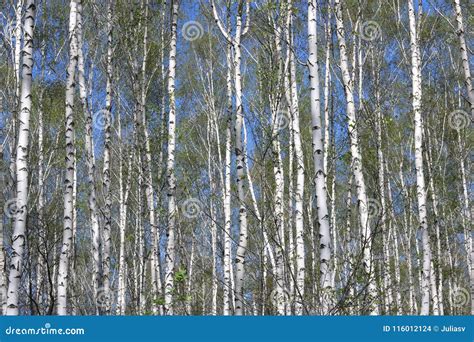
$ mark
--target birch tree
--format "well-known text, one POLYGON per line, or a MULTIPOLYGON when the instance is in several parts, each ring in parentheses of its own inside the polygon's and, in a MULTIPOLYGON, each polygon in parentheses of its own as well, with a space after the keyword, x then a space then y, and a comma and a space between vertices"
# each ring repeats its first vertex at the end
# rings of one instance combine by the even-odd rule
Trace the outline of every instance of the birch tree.
POLYGON ((330 268, 331 263, 330 236, 329 216, 327 202, 326 177, 324 165, 324 154, 327 153, 324 149, 320 108, 319 68, 317 54, 317 2, 314 0, 308 0, 308 40, 309 52, 308 63, 310 83, 312 127, 312 137, 314 174, 314 180, 317 204, 316 202, 318 219, 320 242, 320 284, 323 292, 322 299, 322 311, 326 314, 330 310, 331 301, 332 283, 331 285, 332 276, 330 268))
POLYGON ((465 36, 464 26, 463 22, 462 9, 460 4, 460 0, 454 0, 454 7, 456 16, 457 30, 457 34, 459 38, 459 45, 461 54, 462 64, 464 75, 466 89, 471 109, 471 115, 474 116, 474 89, 472 83, 470 68, 468 53, 465 36))
POLYGON ((239 226, 240 226, 238 247, 236 254, 235 296, 235 315, 243 315, 244 309, 243 291, 245 256, 247 245, 247 212, 245 204, 245 172, 244 147, 242 143, 242 131, 244 116, 243 111, 241 69, 241 39, 248 31, 250 23, 249 16, 249 1, 240 0, 236 17, 235 31, 233 36, 230 35, 218 15, 216 7, 213 0, 211 0, 211 5, 215 21, 225 39, 232 45, 233 53, 233 63, 236 117, 235 122, 235 150, 237 169, 237 182, 239 205, 239 226), (245 24, 243 24, 244 8, 245 1, 245 24))
POLYGON ((168 116, 168 150, 167 169, 168 213, 167 244, 165 260, 166 262, 165 285, 165 314, 169 315, 173 315, 173 308, 172 304, 174 285, 175 249, 176 204, 175 154, 176 142, 175 132, 176 130, 176 110, 175 87, 176 63, 177 18, 178 16, 178 2, 173 0, 171 4, 172 8, 171 29, 171 36, 169 56, 168 79, 169 115, 168 116))
MULTIPOLYGON (((288 53, 288 61, 289 71, 287 77, 286 92, 286 96, 290 111, 291 119, 291 125, 290 129, 293 135, 294 153, 296 169, 295 208, 295 247, 296 268, 294 276, 295 278, 295 295, 297 299, 295 301, 295 315, 302 315, 304 307, 304 283, 306 270, 305 265, 304 231, 303 212, 304 186, 304 160, 300 129, 300 117, 296 77, 296 68, 295 55, 293 47, 293 25, 292 4, 291 0, 289 0, 287 6, 287 18, 286 38, 289 44, 288 53)), ((290 231, 290 237, 293 232, 290 231)))
POLYGON ((104 154, 103 175, 104 203, 105 201, 104 215, 105 221, 103 231, 103 289, 105 301, 103 304, 105 310, 105 314, 109 314, 111 309, 110 296, 110 283, 111 263, 110 259, 111 233, 112 224, 111 209, 112 202, 111 193, 111 172, 110 168, 111 156, 111 147, 112 95, 112 43, 113 15, 112 0, 107 3, 107 42, 106 75, 106 99, 104 115, 105 115, 104 138, 104 154))
POLYGON ((12 236, 12 254, 10 258, 9 268, 6 315, 17 315, 20 313, 19 306, 19 295, 26 238, 25 232, 26 228, 28 201, 28 178, 29 174, 28 163, 29 139, 30 119, 32 104, 33 45, 33 38, 36 9, 36 5, 34 0, 27 0, 23 27, 24 37, 24 45, 22 53, 23 60, 21 74, 20 110, 19 115, 18 140, 16 152, 16 204, 14 228, 12 236))
MULTIPOLYGON (((151 271, 154 295, 155 296, 160 296, 162 284, 161 281, 161 270, 159 256, 159 241, 160 239, 158 231, 155 212, 154 187, 152 173, 152 162, 150 140, 146 116, 146 95, 147 91, 146 80, 146 68, 148 53, 148 25, 146 21, 148 18, 148 0, 144 2, 145 19, 143 43, 143 56, 141 74, 141 93, 140 106, 143 130, 145 140, 146 192, 147 203, 152 236, 151 237, 152 241, 151 262, 152 269, 151 271)), ((158 312, 156 305, 153 305, 153 310, 155 314, 158 312)))
POLYGON ((58 273, 57 288, 58 302, 57 311, 58 315, 68 315, 68 309, 67 302, 68 289, 70 253, 73 241, 73 195, 74 183, 75 161, 74 134, 74 118, 73 114, 74 106, 75 76, 78 57, 77 24, 77 14, 78 0, 71 0, 70 4, 69 27, 69 60, 67 69, 66 90, 66 99, 65 112, 66 116, 65 133, 66 159, 66 171, 64 183, 65 188, 63 197, 64 201, 63 230, 63 234, 58 273))
POLYGON ((414 130, 415 152, 416 184, 417 189, 418 215, 422 239, 423 252, 422 277, 421 289, 422 293, 421 310, 420 315, 428 315, 430 308, 430 285, 431 263, 431 251, 428 230, 426 196, 426 191, 423 164, 423 124, 421 110, 422 89, 421 78, 421 60, 419 42, 419 37, 417 31, 417 21, 414 7, 413 0, 408 0, 409 21, 410 33, 411 65, 412 83, 412 106, 414 114, 414 130))
MULTIPOLYGON (((0 278, 0 302, 1 314, 4 315, 6 314, 7 306, 7 286, 6 267, 7 265, 5 255, 4 228, 3 218, 5 201, 5 191, 3 190, 0 194, 0 259, 0 271, 1 269, 0 278)), ((5 181, 4 160, 3 145, 0 145, 0 188, 5 189, 5 181)))
MULTIPOLYGON (((464 26, 463 22, 462 9, 460 4, 460 0, 454 0, 454 7, 456 15, 457 29, 457 34, 459 38, 459 42, 463 69, 466 89, 471 109, 471 122, 474 115, 474 90, 472 82, 469 59, 465 36, 464 26)), ((474 314, 474 248, 472 242, 472 233, 468 229, 465 236, 468 254, 468 264, 470 264, 470 282, 471 290, 470 294, 471 298, 471 314, 474 314)), ((465 219, 468 223, 471 219, 469 203, 469 198, 466 183, 464 160, 461 157, 461 169, 463 185, 464 213, 465 219)), ((458 143, 461 148, 461 142, 460 133, 458 130, 458 143)), ((468 118, 463 118, 467 121, 468 121, 468 118)))
MULTIPOLYGON (((226 101, 227 99, 226 111, 225 157, 223 173, 223 195, 224 229, 223 233, 224 247, 223 263, 224 271, 223 302, 223 315, 230 315, 232 306, 230 302, 233 289, 231 278, 231 269, 232 265, 231 260, 231 178, 231 154, 232 134, 231 132, 233 107, 232 102, 232 97, 233 93, 232 88, 232 47, 230 42, 227 42, 226 47, 226 60, 227 64, 226 77, 226 101)), ((228 15, 230 16, 230 11, 228 11, 228 15)))

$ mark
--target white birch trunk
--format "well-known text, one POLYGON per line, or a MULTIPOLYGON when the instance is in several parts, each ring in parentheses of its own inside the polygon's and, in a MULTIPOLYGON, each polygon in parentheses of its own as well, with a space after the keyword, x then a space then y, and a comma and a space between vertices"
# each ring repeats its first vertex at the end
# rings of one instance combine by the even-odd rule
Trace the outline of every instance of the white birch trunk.
POLYGON ((329 103, 329 95, 331 79, 330 65, 332 46, 332 27, 331 20, 332 16, 331 9, 331 5, 332 4, 328 3, 328 15, 326 31, 326 52, 325 65, 324 88, 324 150, 325 152, 323 157, 324 161, 324 172, 326 176, 326 180, 327 182, 328 170, 328 162, 330 138, 330 121, 329 114, 330 116, 329 103))
MULTIPOLYGON (((240 0, 235 21, 235 28, 234 37, 230 35, 230 28, 226 30, 218 15, 217 10, 213 0, 211 3, 214 19, 222 34, 232 46, 233 50, 234 86, 235 92, 236 117, 235 124, 235 148, 237 172, 237 184, 239 204, 239 226, 240 230, 237 250, 236 255, 235 294, 235 315, 244 315, 244 303, 243 294, 245 257, 247 246, 247 212, 245 204, 245 158, 244 147, 242 141, 243 120, 244 120, 243 112, 241 70, 241 39, 248 30, 249 24, 249 13, 250 5, 248 0, 245 0, 245 5, 246 23, 243 27, 243 16, 244 0, 240 0)), ((230 22, 228 16, 228 26, 230 22)))
MULTIPOLYGON (((186 294, 192 298, 192 287, 194 270, 195 256, 195 241, 194 236, 193 234, 191 246, 191 251, 189 261, 189 265, 187 275, 186 294)), ((191 301, 192 300, 186 299, 186 314, 188 315, 192 315, 192 305, 191 301)), ((205 310, 206 309, 203 309, 203 315, 205 310)), ((204 283, 203 281, 203 285, 204 287, 204 283)))
POLYGON ((233 290, 231 279, 232 258, 231 255, 232 238, 231 233, 231 152, 232 154, 231 147, 232 139, 231 135, 232 115, 232 82, 231 45, 229 42, 227 45, 227 73, 226 78, 227 100, 227 113, 225 152, 225 159, 223 193, 224 229, 223 235, 224 245, 223 268, 224 266, 223 307, 223 315, 231 315, 231 310, 230 295, 233 290))
MULTIPOLYGON (((295 275, 295 260, 294 255, 295 251, 294 230, 294 198, 295 200, 294 191, 294 134, 292 121, 291 108, 288 104, 289 127, 288 158, 288 216, 287 220, 288 224, 287 230, 288 238, 288 242, 286 246, 287 249, 288 259, 286 267, 286 281, 288 282, 290 295, 293 300, 295 293, 294 279, 295 275)), ((285 79, 286 97, 289 97, 288 90, 289 92, 289 80, 285 72, 285 79)), ((291 304, 287 309, 287 314, 290 314, 292 309, 291 304)))
POLYGON ((27 0, 24 25, 24 46, 23 50, 22 79, 20 101, 19 126, 18 141, 16 153, 16 209, 13 233, 12 236, 12 252, 9 267, 9 280, 7 294, 7 315, 19 315, 19 299, 20 283, 22 274, 23 256, 26 243, 26 237, 25 233, 26 229, 28 192, 28 177, 29 173, 28 168, 29 132, 31 108, 32 103, 31 99, 33 56, 33 34, 36 8, 34 0, 27 0))
MULTIPOLYGON (((242 131, 244 118, 242 97, 241 70, 241 48, 242 26, 242 6, 243 0, 240 1, 239 8, 239 12, 236 18, 236 23, 235 36, 233 39, 233 43, 234 59, 233 57, 235 98, 236 108, 235 133, 236 144, 235 149, 237 173, 237 184, 239 203, 239 226, 240 230, 236 255, 235 294, 235 315, 244 315, 244 304, 243 291, 245 271, 245 256, 247 248, 247 211, 245 203, 245 171, 244 148, 242 140, 242 131)), ((247 26, 248 24, 248 16, 247 18, 247 26)))
POLYGON ((428 315, 430 308, 430 284, 431 262, 431 252, 428 231, 426 200, 426 192, 423 165, 423 153, 422 149, 423 139, 423 125, 421 111, 421 99, 422 95, 420 53, 417 30, 417 26, 414 9, 413 0, 408 0, 409 21, 410 27, 411 57, 411 64, 413 95, 412 103, 414 115, 414 119, 415 161, 419 221, 422 237, 423 254, 422 279, 421 289, 422 295, 421 315, 428 315))
POLYGON ((468 186, 464 157, 463 147, 460 134, 458 130, 457 135, 457 140, 458 146, 460 153, 460 168, 462 183, 462 187, 463 191, 462 194, 464 235, 467 263, 469 269, 470 275, 471 297, 471 314, 474 314, 474 251, 472 235, 472 231, 469 227, 472 220, 469 199, 468 186))
POLYGON ((467 47, 465 37, 463 20, 462 11, 460 4, 460 0, 454 0, 454 7, 456 15, 457 29, 457 33, 459 40, 462 61, 462 65, 464 74, 465 82, 468 98, 470 103, 471 111, 471 115, 474 116, 474 89, 472 83, 469 59, 467 47))
POLYGON ((116 311, 117 315, 124 315, 126 312, 126 300, 127 278, 126 280, 127 271, 125 243, 126 235, 127 221, 128 199, 130 191, 132 171, 132 153, 131 151, 128 157, 128 173, 124 190, 123 173, 123 160, 124 156, 123 145, 123 136, 120 113, 117 113, 118 126, 117 129, 119 137, 119 154, 120 158, 119 165, 119 229, 120 237, 119 260, 118 291, 117 306, 116 311))
POLYGON ((308 40, 309 52, 308 63, 310 83, 311 108, 312 124, 312 144, 314 171, 314 180, 318 221, 320 242, 320 284, 322 292, 322 313, 327 314, 331 308, 332 286, 331 255, 331 237, 327 199, 326 178, 324 161, 325 161, 324 155, 328 152, 324 150, 320 104, 319 81, 319 68, 317 56, 317 0, 308 0, 308 40))
MULTIPOLYGON (((275 259, 276 271, 275 277, 276 283, 276 296, 274 297, 278 315, 285 315, 286 311, 285 281, 284 264, 285 240, 285 229, 284 210, 285 206, 284 199, 284 176, 283 163, 281 154, 280 133, 282 120, 289 120, 282 117, 283 114, 280 108, 282 95, 279 91, 277 94, 270 94, 270 104, 272 111, 272 119, 271 123, 272 127, 272 139, 273 171, 275 182, 274 203, 275 211, 276 241, 277 245, 275 249, 276 261, 275 259)), ((282 46, 280 35, 280 31, 278 27, 274 27, 276 52, 279 66, 278 71, 278 76, 277 89, 282 89, 284 73, 283 69, 284 65, 281 52, 282 46)))
POLYGON ((4 199, 5 179, 4 174, 3 149, 3 145, 0 145, 0 189, 2 189, 0 193, 0 303, 1 315, 5 315, 7 308, 7 281, 6 272, 7 268, 5 255, 4 236, 3 216, 4 212, 4 199))
POLYGON ((112 116, 111 112, 112 106, 112 36, 113 23, 112 10, 113 2, 109 0, 107 7, 107 44, 106 67, 106 97, 105 110, 104 143, 103 182, 104 200, 105 204, 104 209, 104 219, 105 221, 103 229, 103 252, 102 265, 103 297, 104 301, 102 305, 106 315, 110 314, 111 308, 110 280, 111 272, 111 260, 110 253, 112 220, 111 213, 112 198, 111 189, 111 172, 110 168, 111 156, 111 135, 112 125, 111 127, 112 116))
POLYGON ((296 171, 295 198, 295 256, 296 260, 295 281, 295 315, 302 315, 304 307, 304 290, 305 268, 304 228, 303 215, 304 183, 304 161, 300 130, 298 96, 297 92, 296 75, 295 55, 292 49, 293 44, 292 21, 292 3, 290 0, 287 5, 287 13, 288 17, 287 26, 287 39, 289 43, 289 67, 287 96, 287 100, 290 106, 291 124, 291 130, 293 133, 293 139, 295 158, 296 171))
MULTIPOLYGON (((217 218, 215 213, 214 204, 212 197, 209 200, 209 212, 211 240, 212 273, 211 280, 212 285, 211 302, 211 315, 217 315, 217 292, 218 288, 217 271, 217 218)), ((217 193, 216 184, 213 177, 212 160, 211 153, 212 155, 212 138, 211 138, 213 130, 212 127, 212 119, 208 116, 207 130, 208 164, 208 175, 211 193, 217 193)), ((191 314, 190 310, 187 311, 191 314)), ((214 116, 214 113, 210 114, 214 116)), ((216 132, 216 136, 219 134, 216 132)))
POLYGON ((57 286, 58 305, 57 310, 58 315, 68 315, 67 297, 69 274, 69 262, 73 239, 73 219, 74 214, 73 201, 75 160, 74 137, 74 121, 73 112, 74 106, 75 74, 78 57, 78 53, 77 36, 76 32, 77 28, 77 0, 71 0, 70 5, 69 30, 69 61, 67 70, 66 89, 66 127, 65 125, 66 132, 65 136, 66 140, 66 173, 64 183, 65 188, 64 197, 64 203, 63 236, 59 264, 57 286))
MULTIPOLYGON (((14 185, 16 181, 16 152, 18 136, 17 117, 20 106, 21 84, 21 74, 22 72, 20 66, 22 55, 22 47, 21 41, 23 30, 22 20, 23 8, 23 4, 24 0, 18 0, 15 11, 15 27, 14 31, 15 37, 14 60, 15 84, 15 106, 13 111, 11 120, 12 124, 12 140, 10 144, 10 151, 11 155, 10 160, 10 171, 13 182, 14 185)), ((12 220, 16 220, 14 216, 12 220)))
POLYGON ((166 264, 165 283, 165 314, 170 315, 174 314, 172 305, 174 285, 175 247, 176 197, 175 160, 176 136, 175 138, 176 120, 175 80, 176 70, 176 51, 177 29, 178 7, 178 1, 172 0, 171 36, 169 58, 168 83, 169 108, 168 127, 168 148, 167 171, 168 209, 167 247, 165 260, 166 264))

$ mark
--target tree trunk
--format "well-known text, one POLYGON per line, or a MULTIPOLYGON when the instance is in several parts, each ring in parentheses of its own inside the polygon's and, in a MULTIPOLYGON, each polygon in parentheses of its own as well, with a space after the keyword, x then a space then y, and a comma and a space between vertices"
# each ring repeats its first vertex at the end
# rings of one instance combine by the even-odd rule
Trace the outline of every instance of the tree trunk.
MULTIPOLYGON (((235 36, 233 39, 234 58, 233 59, 236 112, 235 129, 235 136, 236 142, 235 149, 237 173, 237 185, 239 204, 239 228, 240 226, 238 245, 236 255, 235 294, 235 315, 244 315, 244 303, 243 290, 245 271, 245 256, 247 248, 247 212, 245 200, 245 171, 244 148, 242 141, 242 131, 244 118, 243 107, 243 102, 241 74, 241 48, 242 26, 242 6, 243 0, 240 0, 239 11, 236 18, 236 25, 235 36)), ((247 18, 247 26, 248 24, 248 16, 247 18)))
POLYGON ((32 103, 31 99, 33 56, 33 34, 36 8, 34 0, 28 0, 26 3, 26 9, 24 25, 24 39, 21 92, 20 101, 19 126, 18 141, 16 153, 16 208, 13 234, 12 237, 12 251, 9 268, 9 281, 7 295, 7 315, 19 315, 19 298, 20 284, 22 273, 23 257, 26 240, 25 230, 26 230, 28 195, 28 177, 29 173, 28 168, 29 132, 31 108, 32 103))
POLYGON ((119 260, 118 293, 117 315, 124 315, 126 312, 126 274, 127 270, 126 259, 125 241, 126 237, 127 217, 128 199, 130 191, 132 170, 132 155, 131 151, 128 160, 128 173, 125 188, 123 182, 123 146, 121 122, 120 115, 117 114, 118 121, 119 147, 120 160, 119 163, 119 223, 120 239, 119 260))
POLYGON ((295 256, 296 260, 295 281, 295 315, 302 315, 304 307, 304 295, 305 263, 304 233, 303 210, 304 188, 304 161, 301 138, 299 118, 300 114, 299 109, 296 79, 296 73, 295 56, 293 48, 293 34, 292 29, 293 25, 292 12, 292 4, 289 0, 287 7, 288 22, 287 25, 287 39, 289 43, 289 73, 287 76, 289 80, 287 94, 287 100, 290 106, 291 123, 291 129, 293 133, 293 140, 295 157, 296 171, 295 198, 295 256))
POLYGON ((67 69, 66 90, 66 124, 65 128, 66 152, 66 171, 64 183, 65 188, 64 197, 63 237, 59 264, 57 286, 58 303, 57 310, 58 315, 68 315, 67 297, 69 274, 69 262, 73 239, 73 219, 74 213, 73 202, 74 180, 75 161, 74 134, 74 120, 73 113, 74 105, 75 79, 75 74, 78 57, 77 26, 77 0, 71 0, 70 5, 69 30, 69 61, 67 69))
POLYGON ((431 262, 431 251, 428 230, 426 202, 426 192, 423 165, 423 126, 421 110, 422 85, 421 82, 421 60, 417 30, 417 26, 414 9, 413 0, 408 0, 408 5, 410 28, 412 86, 413 98, 412 103, 414 115, 414 121, 415 157, 416 179, 419 221, 422 237, 423 254, 422 281, 421 287, 422 295, 421 315, 428 315, 430 307, 430 284, 431 262))
POLYGON ((3 214, 4 216, 5 195, 4 191, 5 187, 5 177, 3 155, 3 145, 0 145, 0 189, 2 189, 0 193, 0 303, 1 315, 5 315, 7 308, 7 296, 6 261, 5 254, 4 237, 3 214))
POLYGON ((460 4, 460 0, 454 0, 454 7, 456 16, 457 28, 457 33, 459 40, 462 61, 462 65, 464 73, 465 82, 468 98, 470 103, 471 111, 471 115, 474 116, 474 89, 472 83, 470 69, 469 59, 464 30, 462 11, 460 4))
POLYGON ((111 229, 112 219, 111 214, 112 196, 110 187, 111 185, 111 172, 110 168, 111 152, 111 126, 112 116, 111 112, 112 106, 112 36, 113 22, 112 11, 113 1, 109 0, 107 7, 107 46, 106 69, 106 99, 104 115, 105 115, 104 138, 103 188, 104 196, 104 219, 105 221, 103 229, 103 257, 102 261, 103 273, 103 292, 102 297, 104 300, 100 305, 103 309, 104 314, 110 314, 111 308, 110 279, 111 271, 110 267, 111 261, 110 253, 111 237, 111 229))
POLYGON ((325 175, 324 154, 328 153, 324 149, 320 108, 319 77, 319 68, 317 56, 317 0, 308 0, 308 38, 309 54, 308 63, 310 83, 311 108, 312 124, 312 144, 313 150, 314 180, 316 198, 320 243, 320 284, 322 292, 322 314, 328 314, 331 304, 332 290, 331 252, 330 246, 331 242, 331 235, 329 221, 329 215, 327 203, 326 174, 325 175))
POLYGON ((146 113, 146 66, 148 58, 148 26, 147 22, 148 18, 148 0, 146 0, 144 4, 145 17, 143 45, 143 55, 141 75, 141 93, 140 106, 142 125, 145 141, 145 171, 146 187, 145 191, 147 202, 151 233, 152 248, 151 253, 151 270, 153 293, 153 302, 152 306, 154 314, 157 314, 159 310, 155 300, 160 296, 162 286, 161 281, 159 253, 158 254, 159 242, 158 229, 156 220, 155 209, 154 190, 152 172, 152 161, 150 141, 147 122, 146 113))
POLYGON ((168 83, 169 108, 168 127, 168 148, 167 171, 168 205, 168 212, 167 245, 165 261, 166 261, 165 286, 165 314, 169 315, 173 315, 173 307, 172 307, 174 284, 175 243, 176 199, 175 158, 176 139, 175 135, 176 119, 175 81, 176 67, 176 51, 177 29, 178 5, 177 0, 172 0, 172 7, 171 36, 169 58, 168 83))
MULTIPOLYGON (((275 294, 272 299, 275 303, 278 315, 286 315, 286 306, 285 279, 284 264, 285 260, 284 256, 285 250, 285 229, 284 210, 285 206, 284 197, 284 176, 283 163, 281 153, 280 135, 287 117, 282 116, 286 114, 281 111, 281 105, 282 91, 280 90, 278 93, 269 95, 270 100, 272 133, 271 138, 272 143, 273 171, 275 182, 274 200, 276 236, 275 240, 276 244, 275 253, 276 258, 275 262, 276 270, 275 279, 276 285, 275 294)), ((282 55, 282 44, 280 35, 281 29, 274 24, 275 45, 278 64, 278 79, 276 87, 278 89, 282 89, 285 73, 283 69, 284 65, 282 55)))
POLYGON ((223 263, 224 267, 223 306, 223 315, 231 315, 231 309, 230 296, 233 288, 231 279, 232 257, 232 252, 231 248, 232 244, 231 221, 231 163, 232 135, 231 133, 232 119, 232 63, 231 58, 232 48, 231 43, 227 43, 227 62, 226 85, 227 96, 226 129, 225 156, 223 194, 224 228, 223 236, 224 244, 224 250, 223 263))

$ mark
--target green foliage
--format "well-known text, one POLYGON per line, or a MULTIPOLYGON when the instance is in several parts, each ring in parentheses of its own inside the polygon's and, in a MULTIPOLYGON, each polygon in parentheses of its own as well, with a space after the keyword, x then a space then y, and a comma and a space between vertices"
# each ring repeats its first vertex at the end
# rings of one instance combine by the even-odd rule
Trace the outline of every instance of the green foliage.
POLYGON ((187 277, 186 269, 185 269, 181 267, 174 273, 174 278, 175 282, 179 284, 179 283, 183 283, 186 281, 187 277))

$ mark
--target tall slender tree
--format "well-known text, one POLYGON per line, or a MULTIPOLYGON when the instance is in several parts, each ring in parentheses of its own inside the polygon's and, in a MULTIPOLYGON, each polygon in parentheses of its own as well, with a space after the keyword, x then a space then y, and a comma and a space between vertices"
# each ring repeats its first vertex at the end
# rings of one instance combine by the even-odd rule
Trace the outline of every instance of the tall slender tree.
POLYGON ((248 31, 250 23, 249 14, 250 5, 248 0, 239 0, 236 17, 235 30, 233 37, 230 34, 230 28, 226 29, 218 15, 216 7, 213 0, 211 0, 211 5, 216 23, 225 39, 232 45, 233 54, 232 58, 234 75, 235 103, 236 112, 235 127, 235 150, 237 169, 237 184, 239 204, 239 225, 240 229, 239 234, 239 238, 236 256, 235 293, 235 315, 243 315, 244 311, 243 286, 245 271, 245 257, 247 246, 247 211, 245 203, 245 171, 244 148, 242 142, 242 130, 244 117, 243 104, 241 65, 241 39, 248 31), (245 24, 243 23, 244 11, 244 2, 245 4, 245 24))
POLYGON ((63 197, 64 203, 63 228, 63 234, 58 273, 57 288, 58 302, 57 311, 58 315, 68 315, 67 297, 68 293, 69 268, 70 254, 72 248, 73 238, 73 219, 74 213, 73 198, 75 163, 74 130, 74 118, 73 113, 74 107, 75 77, 78 55, 77 26, 77 8, 79 0, 70 0, 69 30, 69 60, 67 69, 66 90, 66 100, 65 113, 66 121, 65 125, 66 165, 66 171, 64 183, 65 188, 63 197))
POLYGON ((308 0, 308 42, 309 52, 308 63, 310 82, 311 105, 312 127, 312 137, 314 172, 314 181, 316 193, 316 205, 317 209, 320 241, 320 284, 323 292, 322 297, 322 307, 323 313, 328 313, 331 301, 332 283, 331 285, 332 276, 330 268, 331 262, 331 252, 330 248, 331 238, 327 200, 326 177, 324 166, 324 154, 328 152, 324 150, 320 107, 319 68, 317 54, 317 4, 316 0, 308 0))
POLYGON ((176 218, 177 211, 176 208, 176 187, 175 164, 176 134, 176 110, 175 87, 176 63, 176 46, 177 34, 178 0, 172 0, 171 36, 169 56, 168 79, 169 115, 168 116, 168 148, 167 171, 168 222, 167 233, 167 244, 165 260, 166 261, 165 286, 165 314, 169 315, 173 315, 173 302, 175 257, 175 240, 176 218))
POLYGON ((421 76, 421 60, 419 43, 418 28, 413 0, 408 0, 409 23, 411 58, 412 96, 412 106, 414 114, 414 132, 415 152, 416 186, 418 214, 422 240, 423 261, 422 266, 422 279, 421 288, 422 298, 420 315, 428 315, 430 310, 430 286, 431 264, 431 252, 429 235, 428 231, 427 210, 426 192, 423 162, 423 122, 421 110, 422 91, 421 76))
POLYGON ((111 208, 112 204, 111 183, 111 172, 110 168, 111 158, 112 103, 112 66, 112 58, 113 48, 112 44, 113 16, 113 1, 109 0, 107 4, 107 46, 106 69, 106 99, 104 115, 105 115, 104 138, 104 153, 103 176, 103 180, 104 200, 105 204, 104 211, 104 217, 105 221, 103 231, 103 289, 105 301, 103 304, 105 314, 110 314, 111 307, 110 298, 111 255, 110 257, 111 239, 112 219, 111 208))
POLYGON ((33 37, 35 21, 36 5, 34 0, 27 0, 23 29, 24 35, 23 60, 22 67, 19 120, 18 135, 18 140, 16 152, 16 207, 14 227, 12 238, 12 254, 10 258, 7 297, 7 315, 17 315, 20 313, 19 308, 19 299, 20 283, 22 275, 23 260, 26 241, 26 234, 25 236, 28 208, 28 193, 29 189, 28 182, 29 171, 28 164, 29 138, 30 120, 32 105, 32 89, 33 57, 33 37))

